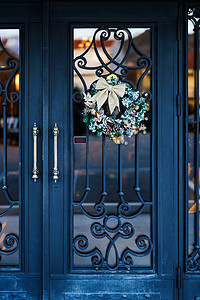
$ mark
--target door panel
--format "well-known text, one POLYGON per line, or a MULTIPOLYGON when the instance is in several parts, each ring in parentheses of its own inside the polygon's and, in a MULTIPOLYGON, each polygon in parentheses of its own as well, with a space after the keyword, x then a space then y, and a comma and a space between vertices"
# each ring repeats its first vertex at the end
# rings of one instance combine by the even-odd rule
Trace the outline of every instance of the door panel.
MULTIPOLYGON (((126 8, 118 3, 114 6, 107 5, 104 12, 98 13, 96 4, 84 5, 79 4, 79 10, 75 11, 72 5, 64 3, 56 3, 51 5, 51 46, 50 63, 51 67, 50 78, 51 94, 50 105, 51 109, 49 122, 52 129, 56 121, 59 127, 58 146, 58 168, 60 172, 58 181, 54 183, 51 176, 50 221, 51 249, 50 253, 51 289, 52 298, 71 299, 76 296, 82 299, 97 299, 101 296, 108 299, 115 299, 122 297, 144 299, 172 299, 175 295, 175 283, 176 247, 172 248, 177 237, 177 232, 174 226, 175 211, 173 194, 175 190, 174 181, 174 170, 175 166, 173 154, 175 150, 174 137, 174 129, 173 125, 176 88, 176 71, 174 64, 176 45, 176 35, 174 29, 176 25, 176 18, 171 9, 173 4, 169 5, 167 21, 158 17, 159 11, 162 17, 163 7, 149 10, 149 17, 147 17, 148 4, 143 5, 141 14, 135 14, 139 10, 139 5, 127 4, 126 8), (81 119, 81 108, 77 108, 73 103, 74 74, 73 69, 73 49, 77 42, 73 42, 73 31, 79 28, 86 33, 85 28, 98 28, 106 25, 110 28, 151 28, 151 54, 152 63, 150 88, 152 93, 150 116, 150 133, 138 136, 138 155, 135 146, 135 139, 126 139, 130 144, 120 146, 113 143, 108 137, 104 138, 87 133, 81 119), (135 226, 137 232, 136 237, 142 234, 148 237, 149 244, 142 243, 145 248, 139 247, 139 253, 146 249, 151 249, 148 261, 143 254, 140 262, 137 258, 135 264, 128 269, 121 261, 121 253, 132 246, 135 240, 131 240, 131 246, 126 238, 115 247, 104 244, 103 239, 99 239, 91 235, 91 228, 98 228, 106 233, 110 242, 119 231, 119 225, 123 226, 125 222, 135 226), (141 190, 141 195, 148 204, 142 215, 149 218, 149 227, 145 225, 141 214, 131 220, 119 216, 117 204, 122 203, 122 194, 116 192, 125 191, 131 198, 130 203, 136 203, 135 208, 140 208, 142 200, 138 201, 133 186, 138 187, 137 182, 141 190), (103 264, 99 267, 93 263, 101 261, 94 256, 91 261, 89 255, 96 248, 102 255, 103 264), (87 193, 91 193, 85 205, 87 217, 81 201, 87 193), (105 191, 111 194, 104 202, 99 199, 106 196, 105 191), (101 204, 102 210, 94 210, 97 203, 101 204), (96 216, 103 214, 106 206, 107 212, 101 219, 96 216), (77 243, 82 234, 79 246, 79 253, 77 253, 77 243), (145 177, 144 172, 146 168, 150 175, 145 177), (106 191, 102 183, 106 177, 106 191), (87 238, 90 234, 90 240, 87 246, 87 238), (87 189, 90 183, 91 192, 87 189), (108 259, 110 252, 112 259, 108 259), (129 181, 129 168, 131 176, 129 181), (116 264, 116 256, 119 260, 116 264), (77 111, 75 116, 73 110, 77 111), (56 57, 60 58, 55 62, 56 57), (107 226, 109 220, 111 224, 107 226)), ((53 135, 50 140, 50 148, 53 152, 53 135)), ((53 170, 53 155, 49 169, 53 170)), ((84 38, 79 42, 84 44, 84 38)), ((134 204, 132 208, 134 213, 134 204)))
POLYGON ((186 63, 187 67, 186 71, 187 81, 186 98, 188 102, 186 104, 186 133, 185 137, 186 147, 185 155, 186 161, 185 167, 186 193, 184 193, 185 199, 185 217, 184 215, 185 233, 186 237, 184 241, 185 247, 185 252, 184 259, 185 269, 183 283, 183 299, 187 299, 185 295, 190 299, 199 299, 200 295, 200 284, 199 280, 200 268, 199 262, 200 252, 200 240, 199 223, 200 219, 199 208, 199 88, 200 84, 199 77, 199 42, 200 36, 199 25, 200 19, 199 17, 200 9, 199 5, 186 5, 188 26, 186 49, 186 63))
MULTIPOLYGON (((8 169, 4 171, 8 179, 7 184, 12 199, 18 200, 19 206, 19 211, 18 226, 14 222, 11 228, 8 219, 6 226, 2 226, 1 238, 7 233, 16 234, 18 230, 19 243, 18 252, 18 261, 5 264, 3 258, 0 262, 0 298, 5 299, 41 299, 41 260, 42 238, 42 150, 42 102, 40 101, 42 98, 42 27, 41 20, 40 5, 33 5, 33 10, 31 10, 32 4, 27 5, 15 4, 9 10, 9 3, 1 8, 1 31, 7 29, 12 31, 10 35, 14 41, 10 45, 16 47, 13 31, 19 31, 19 58, 20 64, 19 97, 18 102, 6 105, 10 107, 7 112, 7 137, 6 141, 7 147, 7 161, 8 169), (35 184, 32 179, 33 161, 33 135, 32 128, 35 121, 40 131, 38 138, 38 167, 40 171, 39 179, 35 184), (18 117, 18 124, 14 123, 18 117), (8 123, 10 116, 12 122, 8 123), (16 9, 14 15, 12 9, 16 9), (17 192, 16 184, 19 187, 17 192), (17 104, 17 110, 14 109, 17 104)), ((11 237, 5 248, 12 250, 15 245, 11 245, 13 241, 11 237)), ((9 213, 9 218, 17 218, 16 209, 12 214, 12 208, 9 213)), ((2 82, 2 72, 5 70, 0 70, 0 81, 5 89, 5 81, 2 82)), ((1 97, 6 100, 6 93, 1 91, 1 97)), ((12 62, 7 61, 8 66, 13 67, 12 62)), ((1 193, 0 200, 2 206, 2 195, 1 193)), ((14 86, 18 89, 16 80, 14 86)), ((9 45, 9 38, 6 43, 9 45)), ((1 187, 3 182, 1 178, 1 187)))

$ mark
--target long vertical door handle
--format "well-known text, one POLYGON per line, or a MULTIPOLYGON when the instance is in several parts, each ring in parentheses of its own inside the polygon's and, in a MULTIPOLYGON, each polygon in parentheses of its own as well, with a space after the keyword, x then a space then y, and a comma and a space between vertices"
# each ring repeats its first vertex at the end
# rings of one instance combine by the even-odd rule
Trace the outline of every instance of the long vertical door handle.
POLYGON ((35 183, 38 178, 39 171, 37 167, 37 136, 39 132, 38 128, 35 122, 34 125, 32 129, 33 133, 33 165, 32 178, 34 181, 35 183))
POLYGON ((57 138, 59 134, 59 129, 57 125, 57 124, 56 122, 53 129, 54 143, 54 158, 53 175, 53 179, 55 182, 56 183, 59 177, 58 178, 59 173, 58 166, 58 159, 57 154, 58 156, 57 142, 57 138))

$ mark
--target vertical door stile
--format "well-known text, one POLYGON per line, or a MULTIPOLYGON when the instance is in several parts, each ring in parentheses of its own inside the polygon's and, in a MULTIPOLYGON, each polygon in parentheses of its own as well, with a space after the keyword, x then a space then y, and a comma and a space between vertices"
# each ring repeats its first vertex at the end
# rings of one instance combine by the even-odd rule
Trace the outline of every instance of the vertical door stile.
POLYGON ((50 251, 49 240, 50 237, 49 232, 49 155, 50 157, 49 148, 49 97, 50 93, 49 76, 49 46, 50 34, 49 27, 50 29, 49 9, 50 1, 44 1, 43 4, 43 175, 43 222, 42 239, 43 243, 42 248, 42 299, 45 300, 50 299, 50 266, 49 255, 50 251))

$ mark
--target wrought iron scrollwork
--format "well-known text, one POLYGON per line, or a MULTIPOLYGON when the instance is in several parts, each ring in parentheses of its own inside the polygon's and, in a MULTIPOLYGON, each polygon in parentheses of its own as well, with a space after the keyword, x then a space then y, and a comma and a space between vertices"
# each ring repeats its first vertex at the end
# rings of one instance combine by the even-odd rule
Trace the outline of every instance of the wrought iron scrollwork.
POLYGON ((193 252, 189 256, 187 262, 187 270, 190 271, 199 271, 200 269, 200 246, 196 245, 194 248, 193 252))
MULTIPOLYGON (((86 93, 88 89, 84 78, 81 73, 81 70, 94 71, 97 77, 102 77, 106 78, 110 74, 116 75, 120 80, 127 83, 131 85, 134 90, 140 90, 141 85, 142 81, 151 68, 152 64, 151 59, 140 51, 135 44, 133 40, 131 32, 126 28, 119 28, 115 29, 109 28, 99 28, 94 33, 92 41, 87 49, 80 55, 76 57, 73 61, 73 67, 76 73, 80 79, 83 85, 84 91, 86 93), (114 34, 114 39, 121 42, 118 50, 116 54, 112 58, 106 48, 105 42, 108 41, 112 33, 114 34), (91 49, 94 49, 97 58, 99 62, 99 66, 88 66, 88 62, 85 57, 91 49), (139 69, 144 69, 140 77, 137 82, 136 86, 134 86, 133 82, 126 79, 130 71, 136 71, 139 69), (126 65, 126 61, 129 55, 131 50, 135 51, 139 57, 135 62, 135 66, 130 66, 126 65), (100 53, 97 44, 97 35, 100 34, 100 40, 101 50, 103 50, 104 55, 109 62, 105 62, 105 60, 100 53), (128 45, 126 49, 124 49, 125 39, 126 35, 128 38, 128 45)), ((78 92, 73 93, 73 100, 79 103, 82 99, 82 95, 78 92)), ((151 97, 151 93, 149 91, 144 93, 144 97, 150 101, 151 97)))
POLYGON ((91 257, 91 261, 93 266, 98 270, 102 266, 107 267, 108 269, 113 271, 118 269, 121 264, 124 267, 128 270, 134 265, 134 261, 133 257, 142 257, 148 255, 152 251, 153 247, 151 240, 146 236, 140 236, 136 238, 135 242, 140 252, 133 251, 127 247, 120 256, 116 244, 116 243, 119 238, 126 239, 131 239, 134 235, 134 228, 132 224, 128 223, 122 224, 120 218, 114 215, 106 216, 103 221, 103 225, 97 222, 92 224, 90 230, 92 235, 97 239, 101 239, 108 238, 108 244, 105 251, 105 257, 102 253, 98 248, 94 248, 94 249, 87 252, 86 251, 89 245, 87 237, 83 236, 79 236, 74 239, 74 245, 73 243, 75 253, 81 256, 86 257, 91 257), (111 264, 109 262, 110 257, 112 248, 113 248, 115 255, 115 263, 111 264), (112 219, 117 220, 117 225, 114 227, 107 226, 107 222, 112 219))
MULTIPOLYGON (((141 235, 135 238, 134 237, 135 232, 134 227, 130 221, 140 215, 147 206, 151 206, 153 202, 148 202, 144 201, 141 195, 139 184, 139 136, 135 136, 135 185, 133 188, 140 204, 139 210, 133 212, 129 203, 124 197, 124 193, 122 187, 122 145, 118 145, 118 205, 116 209, 116 214, 109 214, 105 201, 107 196, 106 181, 106 152, 105 135, 102 136, 102 187, 101 198, 94 204, 92 213, 87 210, 84 205, 90 192, 89 173, 89 132, 87 127, 86 129, 86 180, 84 192, 79 202, 73 202, 73 207, 78 207, 85 216, 94 221, 91 225, 90 230, 91 236, 98 240, 107 240, 107 244, 102 243, 106 249, 102 249, 95 247, 90 250, 91 246, 87 236, 83 235, 75 236, 73 243, 73 249, 76 254, 82 257, 91 257, 91 264, 97 270, 104 268, 113 271, 123 268, 129 272, 134 265, 134 257, 143 257, 149 255, 153 249, 153 244, 150 238, 145 235, 141 235), (127 247, 120 253, 116 242, 120 239, 130 239, 134 241, 138 251, 133 250, 127 247), (115 256, 115 263, 110 263, 110 257, 114 250, 115 256), (113 228, 108 225, 109 221, 117 224, 113 228), (124 221, 129 219, 129 223, 124 221)), ((116 75, 120 81, 127 83, 135 90, 140 90, 141 85, 144 78, 151 68, 152 64, 151 59, 140 51, 135 44, 130 31, 126 28, 98 28, 95 32, 88 48, 80 55, 74 58, 73 63, 73 69, 78 76, 82 83, 84 92, 87 93, 88 89, 84 76, 81 74, 82 70, 87 71, 94 71, 97 77, 101 77, 105 78, 109 75, 116 75), (112 33, 114 40, 118 40, 120 44, 116 54, 112 57, 109 53, 106 48, 105 42, 109 40, 112 33), (93 50, 99 63, 97 66, 89 66, 86 56, 90 51, 93 50), (136 71, 140 69, 142 71, 136 84, 126 78, 130 71, 136 71), (132 66, 126 64, 126 62, 131 50, 137 52, 137 59, 132 66), (100 46, 97 47, 97 35, 99 35, 100 46), (99 48, 100 47, 106 60, 102 58, 99 48), (125 37, 127 46, 124 52, 125 37)), ((83 100, 80 92, 73 93, 73 101, 80 104, 83 100)), ((147 102, 152 99, 151 91, 147 91, 143 95, 147 102)))
MULTIPOLYGON (((10 54, 5 47, 1 39, 0 40, 0 49, 7 57, 6 61, 4 66, 0 66, 0 73, 3 74, 3 72, 10 71, 8 79, 5 83, 0 82, 0 96, 2 97, 3 115, 3 176, 2 189, 6 199, 8 203, 8 207, 4 211, 0 213, 0 217, 3 217, 7 215, 13 207, 15 205, 19 205, 19 200, 13 200, 9 192, 7 182, 7 105, 10 103, 14 104, 20 101, 20 94, 16 91, 11 91, 11 84, 15 78, 16 74, 18 74, 20 70, 20 63, 19 59, 10 54)), ((15 253, 19 248, 19 237, 14 234, 7 234, 3 240, 3 247, 0 251, 0 257, 3 255, 10 255, 15 253)), ((2 226, 0 223, 0 233, 2 233, 2 226)))
MULTIPOLYGON (((3 242, 3 247, 4 248, 0 249, 0 261, 1 259, 1 255, 9 255, 13 254, 18 250, 19 246, 19 237, 14 234, 8 234, 4 237, 3 242)), ((2 224, 0 224, 0 234, 2 231, 2 224)))

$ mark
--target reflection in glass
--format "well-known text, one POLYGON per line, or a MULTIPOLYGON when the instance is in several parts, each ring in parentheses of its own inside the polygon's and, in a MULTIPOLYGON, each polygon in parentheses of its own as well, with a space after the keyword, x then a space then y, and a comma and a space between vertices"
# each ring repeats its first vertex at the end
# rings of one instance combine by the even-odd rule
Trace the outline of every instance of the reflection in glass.
POLYGON ((200 21, 198 11, 194 8, 189 8, 188 17, 188 229, 188 251, 187 270, 191 272, 198 271, 200 270, 199 260, 200 256, 199 248, 200 250, 200 204, 200 171, 199 167, 200 157, 200 144, 199 135, 200 131, 199 124, 200 117, 199 94, 200 91, 199 86, 199 76, 200 72, 199 55, 200 51, 199 44, 200 40, 199 21, 200 21))
POLYGON ((0 194, 0 266, 19 266, 19 192, 19 60, 19 29, 5 29, 0 31, 0 37, 1 41, 0 50, 0 99, 1 103, 0 108, 0 181, 1 185, 0 194))
MULTIPOLYGON (((82 120, 83 102, 80 98, 73 103, 74 111, 74 143, 74 206, 73 210, 74 260, 73 264, 75 268, 93 268, 97 269, 106 268, 112 270, 122 269, 129 270, 133 268, 152 268, 152 235, 151 228, 152 224, 151 164, 151 106, 149 101, 147 127, 147 135, 141 134, 137 137, 127 138, 127 144, 119 146, 108 138, 99 137, 88 130, 82 120), (119 192, 119 181, 122 185, 123 199, 130 205, 128 214, 124 213, 119 192), (136 192, 135 189, 136 157, 138 162, 138 176, 140 191, 136 192), (145 249, 149 249, 147 255, 135 256, 125 251, 130 248, 133 253, 142 253, 145 249), (94 256, 76 254, 76 248, 85 253, 94 251, 94 256), (122 164, 121 174, 119 170, 119 160, 122 164), (136 139, 140 150, 136 152, 136 139), (106 257, 107 264, 101 261, 106 257), (80 137, 86 137, 85 141, 80 137), (142 201, 149 203, 144 205, 142 201), (132 260, 127 259, 131 256, 132 260)), ((96 28, 76 28, 74 32, 74 59, 80 56, 90 47, 90 51, 84 56, 90 69, 78 69, 86 84, 88 90, 91 84, 98 79, 93 67, 100 65, 95 50, 95 46, 104 63, 109 63, 108 57, 114 57, 120 49, 120 40, 116 39, 113 32, 105 42, 107 54, 103 51, 101 41, 101 32, 96 33, 96 45, 91 45, 96 28)), ((143 54, 151 58, 151 30, 147 28, 129 28, 135 44, 143 54)), ((136 88, 144 70, 138 69, 129 72, 124 79, 129 80, 136 88)), ((137 62, 140 57, 139 53, 132 48, 123 65, 138 67, 137 62)), ((140 86, 140 94, 151 92, 151 70, 144 77, 140 86)), ((74 94, 85 92, 80 76, 74 70, 74 94)), ((120 63, 129 46, 128 35, 125 31, 125 41, 122 48, 122 54, 117 56, 116 61, 120 63)), ((115 65, 111 63, 109 67, 114 70, 115 65)))

